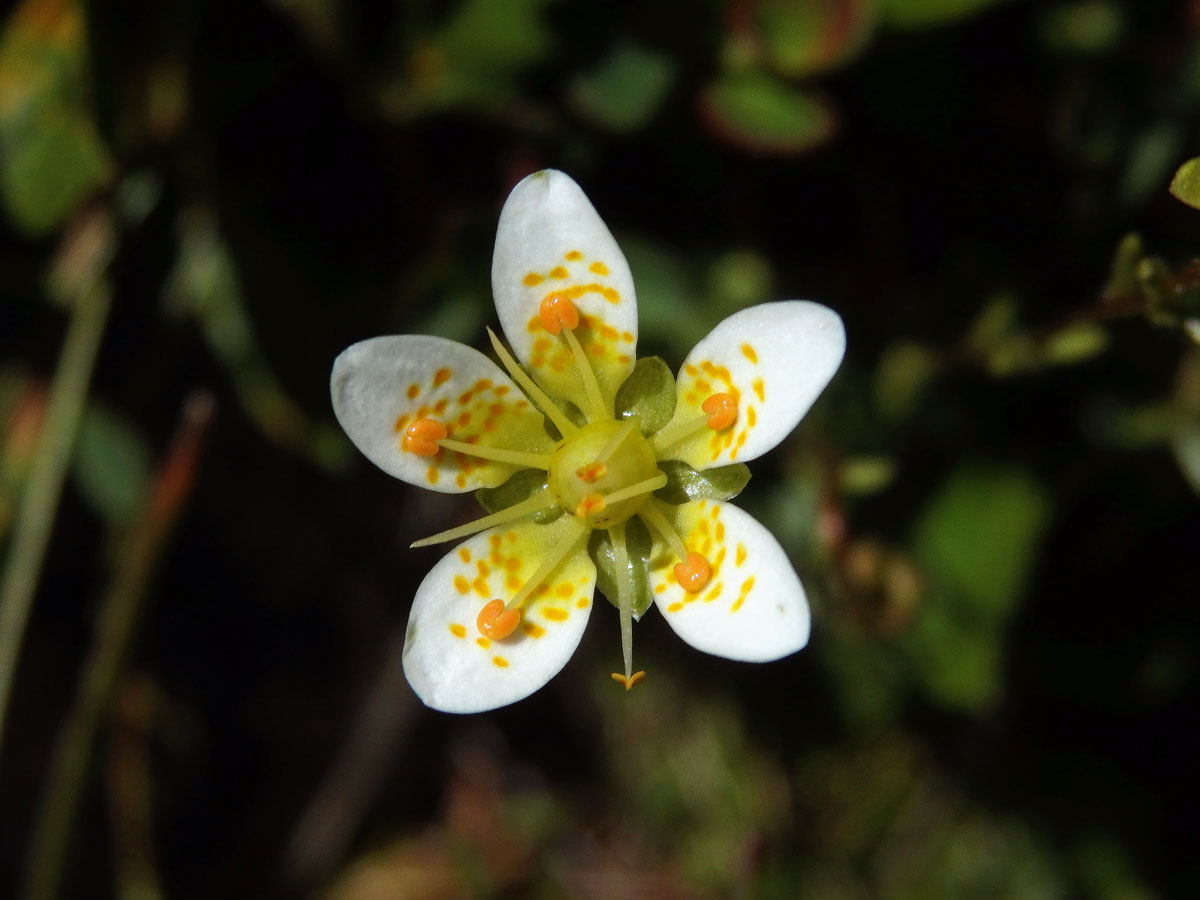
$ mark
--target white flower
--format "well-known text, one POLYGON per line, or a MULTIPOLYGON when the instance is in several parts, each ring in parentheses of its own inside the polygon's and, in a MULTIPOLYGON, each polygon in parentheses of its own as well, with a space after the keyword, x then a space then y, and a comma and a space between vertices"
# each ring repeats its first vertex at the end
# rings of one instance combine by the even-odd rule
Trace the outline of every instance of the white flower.
POLYGON ((428 706, 450 712, 477 712, 515 702, 541 687, 564 666, 580 641, 591 611, 601 547, 609 566, 611 599, 619 610, 625 671, 612 676, 629 688, 643 675, 632 668, 632 629, 641 572, 655 604, 678 635, 699 650, 736 660, 769 661, 797 651, 808 642, 810 619, 805 593, 782 548, 761 524, 733 504, 711 496, 672 505, 655 496, 684 462, 700 472, 754 459, 784 440, 838 369, 846 345, 841 319, 827 307, 805 301, 769 303, 742 310, 722 322, 690 352, 676 378, 673 409, 653 423, 616 406, 617 393, 635 368, 637 309, 630 269, 608 230, 578 185, 562 172, 547 170, 530 175, 514 188, 500 216, 492 273, 496 307, 511 354, 493 333, 491 343, 504 368, 469 346, 430 336, 387 336, 355 343, 335 360, 330 387, 336 416, 356 446, 384 471, 408 483, 448 493, 498 487, 525 468, 534 471, 509 484, 526 486, 510 506, 413 546, 468 537, 434 566, 417 591, 409 621, 403 664, 411 686, 428 706), (650 538, 646 557, 630 556, 634 531, 650 538))

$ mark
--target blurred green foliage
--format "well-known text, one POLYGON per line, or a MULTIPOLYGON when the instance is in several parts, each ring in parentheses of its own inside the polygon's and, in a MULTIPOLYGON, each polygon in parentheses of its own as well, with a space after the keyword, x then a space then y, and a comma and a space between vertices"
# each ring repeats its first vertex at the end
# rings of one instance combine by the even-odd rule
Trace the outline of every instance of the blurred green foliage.
MULTIPOLYGON (((1200 530, 1200 164, 1193 158, 1200 96, 1200 42, 1191 5, 1169 0, 717 0, 704 4, 588 4, 578 0, 270 0, 260 3, 171 1, 135 17, 119 4, 23 0, 0 23, 0 276, 0 542, 9 542, 46 407, 65 311, 98 277, 113 287, 114 311, 79 430, 14 705, 18 734, 0 764, 1 868, 17 872, 48 744, 68 702, 63 674, 89 653, 110 551, 119 572, 182 398, 199 385, 213 388, 222 409, 192 515, 163 559, 141 645, 112 712, 113 745, 87 748, 104 790, 91 791, 68 877, 72 897, 149 896, 503 897, 1142 898, 1181 896, 1197 882, 1189 843, 1200 660, 1193 557, 1200 530), (349 342, 383 332, 435 333, 481 347, 494 320, 488 276, 496 209, 516 178, 547 164, 570 170, 610 223, 635 275, 644 355, 618 406, 649 424, 670 415, 672 368, 719 319, 759 301, 810 295, 843 313, 851 348, 844 368, 798 431, 753 470, 671 471, 667 492, 733 497, 769 526, 798 566, 815 612, 812 647, 768 667, 737 666, 687 651, 638 597, 637 657, 648 679, 629 694, 610 683, 616 619, 600 607, 577 659, 544 691, 513 709, 465 721, 428 714, 386 677, 412 593, 434 558, 404 545, 474 514, 388 482, 356 458, 329 415, 327 364, 349 342), (292 832, 305 804, 324 830, 305 845, 292 832), (134 681, 153 684, 153 716, 127 700, 134 681)), ((489 509, 527 498, 542 482, 526 476, 477 497, 489 509)))

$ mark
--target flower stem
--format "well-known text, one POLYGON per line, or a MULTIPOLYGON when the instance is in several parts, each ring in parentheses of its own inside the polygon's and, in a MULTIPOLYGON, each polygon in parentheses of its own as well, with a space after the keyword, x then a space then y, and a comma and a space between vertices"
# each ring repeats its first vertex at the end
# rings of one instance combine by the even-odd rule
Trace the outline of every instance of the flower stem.
POLYGON ((78 691, 53 749, 45 791, 35 821, 31 838, 29 867, 22 895, 25 900, 51 900, 58 892, 76 813, 88 772, 95 736, 108 711, 143 604, 149 583, 172 530, 195 483, 203 437, 213 416, 214 404, 211 396, 201 393, 188 401, 176 436, 156 476, 124 552, 117 557, 118 562, 101 604, 95 637, 80 675, 78 691))
POLYGON ((0 748, 19 655, 62 489, 86 399, 88 387, 111 304, 111 290, 98 276, 77 294, 59 363, 51 386, 46 415, 16 517, 0 588, 0 748))

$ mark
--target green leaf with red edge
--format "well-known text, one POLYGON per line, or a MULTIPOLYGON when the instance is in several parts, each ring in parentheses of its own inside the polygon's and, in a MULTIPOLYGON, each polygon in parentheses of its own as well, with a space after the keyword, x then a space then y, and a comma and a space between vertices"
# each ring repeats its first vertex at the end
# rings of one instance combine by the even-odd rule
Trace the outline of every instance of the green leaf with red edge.
POLYGON ((751 18, 753 42, 766 66, 787 77, 801 77, 829 71, 852 59, 864 46, 872 31, 875 20, 874 6, 866 0, 762 0, 754 8, 751 18))
POLYGON ((724 74, 705 88, 701 97, 701 111, 711 131, 733 144, 754 152, 784 155, 795 154, 811 149, 827 141, 836 131, 837 119, 829 104, 814 93, 793 88, 761 71, 747 70, 724 74))
POLYGON ((37 236, 55 229, 112 176, 112 161, 100 138, 88 108, 86 62, 86 33, 82 4, 73 0, 26 0, 9 17, 0 36, 0 193, 9 216, 20 229, 37 236))

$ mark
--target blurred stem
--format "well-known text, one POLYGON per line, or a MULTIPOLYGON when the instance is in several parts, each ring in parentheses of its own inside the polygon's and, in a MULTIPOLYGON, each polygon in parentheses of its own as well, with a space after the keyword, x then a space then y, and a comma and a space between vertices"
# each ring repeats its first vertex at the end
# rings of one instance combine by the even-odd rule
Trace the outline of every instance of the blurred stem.
POLYGON ((202 394, 190 398, 184 408, 183 419, 123 551, 116 556, 116 570, 101 603, 96 636, 82 669, 76 699, 59 734, 50 763, 47 785, 38 811, 31 840, 27 879, 22 896, 27 900, 52 900, 57 894, 66 859, 72 827, 98 727, 108 709, 143 602, 148 585, 173 527, 194 484, 202 440, 213 415, 214 403, 210 395, 202 394))
POLYGON ((115 893, 118 900, 160 900, 164 896, 155 859, 152 822, 154 813, 152 799, 153 789, 148 739, 160 700, 154 685, 145 677, 125 677, 117 693, 107 756, 106 783, 110 805, 115 893))
POLYGON ((4 727, 21 647, 83 409, 90 380, 111 304, 111 289, 98 277, 82 288, 73 306, 66 338, 50 391, 45 422, 40 433, 17 514, 0 587, 0 752, 3 748, 4 727))

